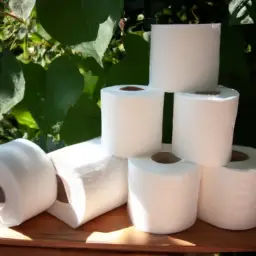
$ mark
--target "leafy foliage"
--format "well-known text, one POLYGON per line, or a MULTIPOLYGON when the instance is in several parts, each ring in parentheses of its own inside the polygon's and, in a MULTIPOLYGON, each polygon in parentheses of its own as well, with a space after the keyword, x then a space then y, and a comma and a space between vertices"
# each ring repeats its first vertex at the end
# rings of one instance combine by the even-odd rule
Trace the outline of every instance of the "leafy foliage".
POLYGON ((12 109, 12 114, 16 119, 20 125, 26 126, 31 129, 38 129, 38 126, 31 114, 24 105, 20 104, 18 105, 12 109))
POLYGON ((46 72, 41 66, 37 64, 30 63, 28 64, 23 64, 22 66, 26 83, 26 89, 25 94, 23 100, 20 105, 17 106, 18 109, 21 105, 21 109, 25 109, 24 108, 30 112, 39 127, 40 128, 44 130, 44 126, 43 105, 45 100, 46 94, 45 84, 46 78, 46 72))
POLYGON ((232 0, 229 5, 230 19, 230 24, 233 25, 246 24, 255 23, 256 21, 256 7, 252 0, 232 0))
POLYGON ((60 137, 68 144, 72 144, 91 139, 100 136, 101 132, 101 112, 99 107, 96 102, 91 99, 89 99, 87 95, 83 94, 80 98, 75 106, 70 109, 64 121, 64 123, 60 131, 60 137))
POLYGON ((21 66, 11 52, 5 49, 1 54, 2 54, 0 61, 0 116, 6 113, 14 107, 18 103, 22 100, 24 94, 25 88, 25 81, 22 70, 21 66))
POLYGON ((9 6, 10 8, 16 16, 24 21, 28 19, 34 7, 36 0, 9 0, 9 6))
POLYGON ((114 30, 120 18, 123 8, 123 0, 111 0, 107 1, 103 0, 98 0, 96 4, 94 0, 78 0, 74 1, 64 0, 46 0, 37 2, 36 6, 39 19, 44 28, 57 40, 65 45, 74 46, 74 50, 81 53, 86 56, 92 56, 100 62, 113 35, 114 30), (59 15, 56 17, 56 12, 59 15))
POLYGON ((127 53, 123 60, 122 60, 117 64, 113 66, 108 75, 107 80, 107 85, 124 84, 148 84, 149 74, 149 45, 147 41, 141 36, 133 34, 128 34, 124 41, 124 47, 127 53))
MULTIPOLYGON (((148 84, 149 74, 149 52, 150 24, 157 23, 201 23, 222 22, 222 29, 220 75, 220 83, 237 89, 241 92, 240 110, 235 137, 235 142, 255 146, 256 142, 244 136, 244 122, 253 130, 255 127, 248 123, 249 117, 254 114, 253 96, 256 90, 253 85, 256 81, 256 44, 254 23, 256 16, 256 5, 253 0, 212 1, 190 0, 175 1, 171 0, 146 1, 122 0, 76 0, 72 1, 64 0, 9 0, 9 4, 5 1, 0 1, 0 10, 3 18, 0 22, 0 36, 1 44, 5 49, 3 56, 8 61, 4 63, 1 57, 0 84, 0 104, 2 112, 6 113, 2 125, 6 119, 14 128, 11 134, 2 131, 3 137, 1 141, 7 141, 18 136, 24 136, 35 141, 47 152, 63 146, 86 140, 100 135, 101 124, 100 107, 100 91, 103 87, 118 84, 148 84), (9 82, 2 84, 2 79, 9 82)), ((171 142, 172 112, 173 94, 166 94, 164 115, 163 142, 171 142)))
POLYGON ((46 86, 45 84, 46 92, 46 96, 44 109, 45 113, 44 117, 44 121, 48 127, 52 127, 58 122, 63 121, 69 108, 74 105, 77 101, 83 90, 84 85, 83 78, 76 66, 68 57, 63 56, 53 61, 49 67, 46 74, 46 86))
POLYGON ((90 57, 85 59, 80 59, 79 63, 78 64, 80 71, 84 78, 84 93, 88 95, 89 98, 94 99, 97 101, 100 100, 100 89, 104 87, 106 80, 106 76, 104 70, 97 62, 94 58, 90 57))

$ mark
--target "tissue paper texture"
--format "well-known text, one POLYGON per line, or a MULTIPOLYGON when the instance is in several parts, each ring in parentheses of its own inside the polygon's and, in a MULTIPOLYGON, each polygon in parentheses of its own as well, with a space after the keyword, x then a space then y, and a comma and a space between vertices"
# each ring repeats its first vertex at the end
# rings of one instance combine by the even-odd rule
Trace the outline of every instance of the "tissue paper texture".
POLYGON ((179 24, 175 25, 152 25, 150 55, 150 86, 159 88, 167 92, 174 92, 181 91, 190 92, 194 90, 202 90, 215 88, 218 84, 219 68, 219 54, 220 44, 221 24, 179 24))
POLYGON ((102 129, 102 146, 111 154, 121 157, 128 157, 141 155, 161 149, 162 137, 163 108, 164 100, 164 92, 157 89, 137 85, 135 86, 114 86, 105 88, 101 90, 102 129))
POLYGON ((203 168, 202 173, 202 179, 200 193, 198 217, 207 222, 220 228, 232 230, 244 230, 256 227, 256 150, 252 148, 240 146, 233 146, 233 152, 236 151, 233 155, 232 160, 226 167, 212 168, 203 168), (247 154, 248 159, 245 158, 247 154))
MULTIPOLYGON (((92 140, 67 147, 51 153, 50 156, 56 168, 57 173, 64 185, 64 191, 59 191, 59 194, 65 194, 65 200, 59 198, 48 211, 50 213, 73 228, 76 228, 84 223, 121 205, 127 202, 128 185, 127 182, 127 172, 128 166, 127 159, 122 159, 114 157, 105 152, 102 147, 100 137, 92 140)), ((59 185, 58 190, 62 189, 59 185)))
POLYGON ((226 165, 229 161, 231 155, 234 129, 237 115, 239 97, 239 93, 232 89, 220 86, 219 86, 215 93, 219 91, 219 95, 209 94, 212 92, 206 92, 206 94, 184 93, 175 93, 174 98, 173 126, 172 143, 174 155, 175 154, 183 159, 208 167, 217 167, 226 165))
MULTIPOLYGON (((129 214, 132 222, 136 228, 145 232, 160 234, 168 234, 182 231, 190 227, 195 223, 197 215, 198 197, 200 182, 200 167, 192 163, 185 162, 179 159, 168 159, 168 153, 156 156, 161 163, 155 161, 149 156, 130 158, 128 162, 128 204, 129 214)), ((171 152, 171 145, 163 144, 162 152, 171 152)))
POLYGON ((56 199, 57 193, 57 185, 54 167, 51 161, 45 152, 35 144, 25 139, 19 139, 0 145, 0 186, 4 194, 5 203, 2 206, 0 210, 0 225, 8 227, 16 226, 48 209, 53 204, 56 199))

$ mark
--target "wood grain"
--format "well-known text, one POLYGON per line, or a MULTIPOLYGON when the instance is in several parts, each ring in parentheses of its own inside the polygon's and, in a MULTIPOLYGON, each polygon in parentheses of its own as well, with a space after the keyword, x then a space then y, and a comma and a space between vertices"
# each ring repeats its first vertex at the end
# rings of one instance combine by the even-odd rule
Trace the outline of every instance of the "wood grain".
POLYGON ((123 206, 91 221, 75 230, 48 214, 44 213, 24 223, 18 227, 10 229, 0 229, 0 244, 4 245, 42 247, 55 248, 79 248, 101 250, 126 251, 133 252, 176 252, 189 253, 196 252, 200 253, 219 252, 256 251, 256 229, 238 232, 223 230, 217 228, 198 220, 193 227, 183 232, 172 235, 153 235, 136 230, 131 224, 127 214, 126 206, 123 206))
MULTIPOLYGON (((134 253, 120 252, 111 252, 105 251, 91 250, 89 249, 85 251, 81 249, 58 249, 44 248, 22 247, 21 247, 0 246, 0 251, 1 255, 15 256, 19 255, 20 256, 70 256, 103 256, 168 256, 170 255, 165 254, 147 253, 140 253, 132 252, 134 253)), ((169 256, 183 256, 178 254, 174 255, 170 254, 172 255, 169 256)))

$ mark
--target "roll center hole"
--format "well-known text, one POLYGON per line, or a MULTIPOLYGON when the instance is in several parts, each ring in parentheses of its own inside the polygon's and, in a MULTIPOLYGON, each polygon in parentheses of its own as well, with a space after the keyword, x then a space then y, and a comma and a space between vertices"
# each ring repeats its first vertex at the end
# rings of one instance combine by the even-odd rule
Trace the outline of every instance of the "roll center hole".
POLYGON ((4 207, 6 200, 4 191, 2 187, 0 187, 0 212, 3 207, 4 207))
POLYGON ((159 152, 151 156, 151 159, 156 162, 158 163, 165 164, 170 164, 180 161, 180 158, 176 157, 176 156, 169 152, 159 152))
POLYGON ((200 92, 195 92, 195 94, 200 95, 212 95, 213 96, 220 95, 220 92, 218 91, 202 91, 200 92))
POLYGON ((245 161, 249 159, 249 156, 247 154, 237 151, 234 150, 232 151, 231 162, 234 162, 245 161))
POLYGON ((67 194, 65 189, 64 184, 61 178, 57 175, 56 174, 57 180, 57 189, 58 187, 57 194, 57 200, 63 203, 69 203, 68 200, 67 194))
POLYGON ((120 88, 120 90, 127 91, 138 91, 145 90, 143 88, 132 86, 125 86, 127 87, 120 88))

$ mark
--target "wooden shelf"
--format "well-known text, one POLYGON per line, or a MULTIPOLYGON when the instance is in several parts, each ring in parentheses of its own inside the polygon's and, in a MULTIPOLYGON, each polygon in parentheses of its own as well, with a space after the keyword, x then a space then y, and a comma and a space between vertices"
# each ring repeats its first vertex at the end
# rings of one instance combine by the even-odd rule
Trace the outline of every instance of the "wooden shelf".
POLYGON ((81 227, 75 230, 55 218, 47 213, 42 214, 24 223, 18 227, 7 229, 0 228, 0 245, 4 246, 0 248, 0 255, 2 248, 9 246, 13 247, 18 246, 26 247, 57 248, 61 250, 65 248, 74 249, 100 250, 120 252, 125 251, 133 252, 162 253, 180 252, 187 253, 227 252, 256 251, 256 229, 238 232, 222 230, 198 220, 193 227, 183 232, 172 235, 152 235, 136 230, 131 224, 127 214, 126 205, 112 211, 93 220, 81 227))

